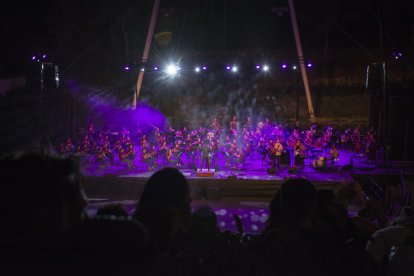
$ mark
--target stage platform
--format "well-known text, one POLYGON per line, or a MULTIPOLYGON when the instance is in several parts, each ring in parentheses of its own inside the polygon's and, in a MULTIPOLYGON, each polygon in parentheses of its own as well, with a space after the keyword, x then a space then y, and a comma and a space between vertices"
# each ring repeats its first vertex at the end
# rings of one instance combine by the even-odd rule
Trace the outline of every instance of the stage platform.
MULTIPOLYGON (((222 160, 212 165, 213 169, 208 173, 205 168, 202 172, 188 168, 179 169, 188 180, 191 187, 192 200, 204 200, 226 202, 269 202, 284 181, 290 178, 304 178, 313 182, 317 189, 336 189, 355 182, 355 174, 366 175, 379 175, 386 174, 398 176, 402 173, 409 175, 414 175, 414 169, 412 165, 405 167, 389 167, 379 166, 378 160, 373 162, 364 159, 363 155, 353 155, 349 152, 341 151, 341 158, 337 164, 324 169, 319 169, 312 166, 312 160, 305 160, 305 165, 303 169, 298 171, 292 170, 292 164, 282 165, 273 173, 268 173, 269 163, 260 161, 256 158, 246 161, 243 168, 227 168, 222 160)), ((88 198, 108 201, 121 200, 137 200, 140 195, 147 180, 155 171, 149 171, 146 164, 137 159, 134 163, 134 168, 129 168, 119 162, 103 168, 95 162, 83 164, 82 169, 85 176, 85 190, 88 198)), ((157 170, 169 165, 159 165, 157 170)))
MULTIPOLYGON (((215 171, 213 176, 201 175, 195 171, 184 169, 181 171, 188 180, 190 185, 193 200, 198 200, 203 199, 210 200, 233 201, 244 201, 267 202, 272 198, 283 182, 290 178, 305 178, 313 182, 318 189, 323 188, 332 189, 341 185, 354 182, 348 171, 340 172, 336 171, 328 172, 323 172, 310 168, 306 168, 302 171, 290 173, 287 167, 283 167, 270 174, 265 171, 229 170, 215 171)), ((118 175, 106 174, 99 176, 87 176, 85 182, 85 188, 87 196, 93 198, 101 198, 115 200, 136 200, 139 196, 148 178, 155 172, 152 171, 134 172, 133 169, 126 173, 118 175)))

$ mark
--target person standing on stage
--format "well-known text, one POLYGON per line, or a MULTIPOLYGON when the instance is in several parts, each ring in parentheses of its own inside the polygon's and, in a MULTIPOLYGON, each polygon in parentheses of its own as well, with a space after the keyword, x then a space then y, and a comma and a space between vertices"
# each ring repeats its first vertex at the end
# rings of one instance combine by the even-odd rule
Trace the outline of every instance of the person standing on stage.
POLYGON ((299 167, 297 168, 302 168, 304 167, 305 151, 306 148, 305 148, 300 139, 297 139, 295 144, 294 146, 295 166, 299 167))
POLYGON ((275 144, 274 145, 273 149, 275 158, 274 161, 274 166, 275 168, 277 166, 279 169, 281 160, 281 156, 283 149, 283 147, 281 143, 280 144, 280 139, 277 139, 275 144))
POLYGON ((208 171, 210 171, 210 168, 212 156, 212 148, 209 142, 207 141, 205 141, 202 147, 202 155, 201 169, 202 171, 203 167, 205 161, 208 171))

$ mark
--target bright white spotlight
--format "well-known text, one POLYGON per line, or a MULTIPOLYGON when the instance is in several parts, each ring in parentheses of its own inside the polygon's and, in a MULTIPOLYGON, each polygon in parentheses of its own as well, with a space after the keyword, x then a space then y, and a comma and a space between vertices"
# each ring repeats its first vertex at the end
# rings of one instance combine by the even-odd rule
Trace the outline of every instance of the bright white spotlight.
POLYGON ((298 69, 297 68, 297 66, 295 65, 291 68, 294 70, 298 69))
POLYGON ((167 76, 168 75, 172 77, 175 76, 178 72, 179 69, 178 66, 174 65, 170 64, 172 65, 168 65, 166 69, 167 76))
POLYGON ((237 66, 233 66, 231 69, 232 72, 234 73, 238 71, 238 67, 237 66))
POLYGON ((269 70, 269 66, 265 65, 264 65, 262 69, 263 69, 264 72, 267 72, 269 70))
POLYGON ((196 73, 200 72, 200 67, 195 67, 194 71, 195 69, 195 72, 198 72, 196 73))

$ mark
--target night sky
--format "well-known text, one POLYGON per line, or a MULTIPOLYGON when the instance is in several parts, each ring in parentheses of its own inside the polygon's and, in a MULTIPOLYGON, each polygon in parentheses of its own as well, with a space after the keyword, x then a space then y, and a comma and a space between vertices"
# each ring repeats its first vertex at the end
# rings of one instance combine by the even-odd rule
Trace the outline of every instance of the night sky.
MULTIPOLYGON (((119 68, 126 64, 133 64, 140 60, 143 48, 153 1, 126 0, 116 1, 86 0, 68 1, 19 1, 2 1, 0 13, 2 39, 0 43, 2 63, 0 73, 2 77, 23 73, 32 55, 38 53, 46 53, 48 61, 58 64, 63 72, 74 74, 83 70, 94 70, 98 68, 119 68)), ((172 34, 171 42, 163 46, 154 41, 150 58, 183 55, 191 59, 200 56, 214 56, 217 52, 230 54, 236 51, 245 51, 254 55, 261 51, 268 51, 286 49, 294 49, 295 45, 286 0, 161 0, 160 12, 156 27, 156 33, 166 31, 172 34)), ((413 17, 407 1, 375 0, 319 0, 305 1, 296 0, 295 4, 305 55, 307 49, 340 48, 365 49, 380 48, 379 22, 382 26, 382 44, 385 51, 408 50, 413 39, 413 17)))

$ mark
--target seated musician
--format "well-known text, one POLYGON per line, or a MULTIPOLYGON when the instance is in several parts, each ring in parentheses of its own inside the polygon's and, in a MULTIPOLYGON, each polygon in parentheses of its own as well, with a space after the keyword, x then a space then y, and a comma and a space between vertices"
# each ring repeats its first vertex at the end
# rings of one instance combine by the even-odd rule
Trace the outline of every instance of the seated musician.
POLYGON ((72 144, 72 139, 70 138, 68 138, 65 145, 65 152, 66 154, 70 154, 74 153, 75 147, 73 143, 72 144))
POLYGON ((339 157, 339 153, 335 146, 336 145, 332 145, 330 151, 330 153, 332 160, 336 161, 336 159, 337 161, 339 157))
POLYGON ((96 161, 100 164, 100 168, 104 168, 107 164, 106 165, 107 157, 105 154, 105 152, 103 148, 100 148, 97 154, 96 161))
POLYGON ((114 155, 111 149, 110 150, 110 146, 109 143, 105 143, 103 147, 102 146, 102 150, 104 153, 106 158, 110 158, 109 159, 112 164, 114 160, 114 155))
POLYGON ((128 168, 130 169, 134 168, 133 161, 127 157, 129 157, 129 156, 128 152, 124 150, 125 149, 121 147, 120 151, 119 152, 119 158, 121 162, 123 162, 127 163, 128 168))
POLYGON ((147 162, 148 166, 148 170, 152 170, 156 169, 158 161, 158 155, 157 151, 156 146, 151 146, 148 152, 148 157, 147 162))
POLYGON ((262 160, 263 162, 266 158, 266 151, 267 147, 264 139, 262 138, 260 138, 257 148, 258 153, 259 153, 262 158, 262 160))

